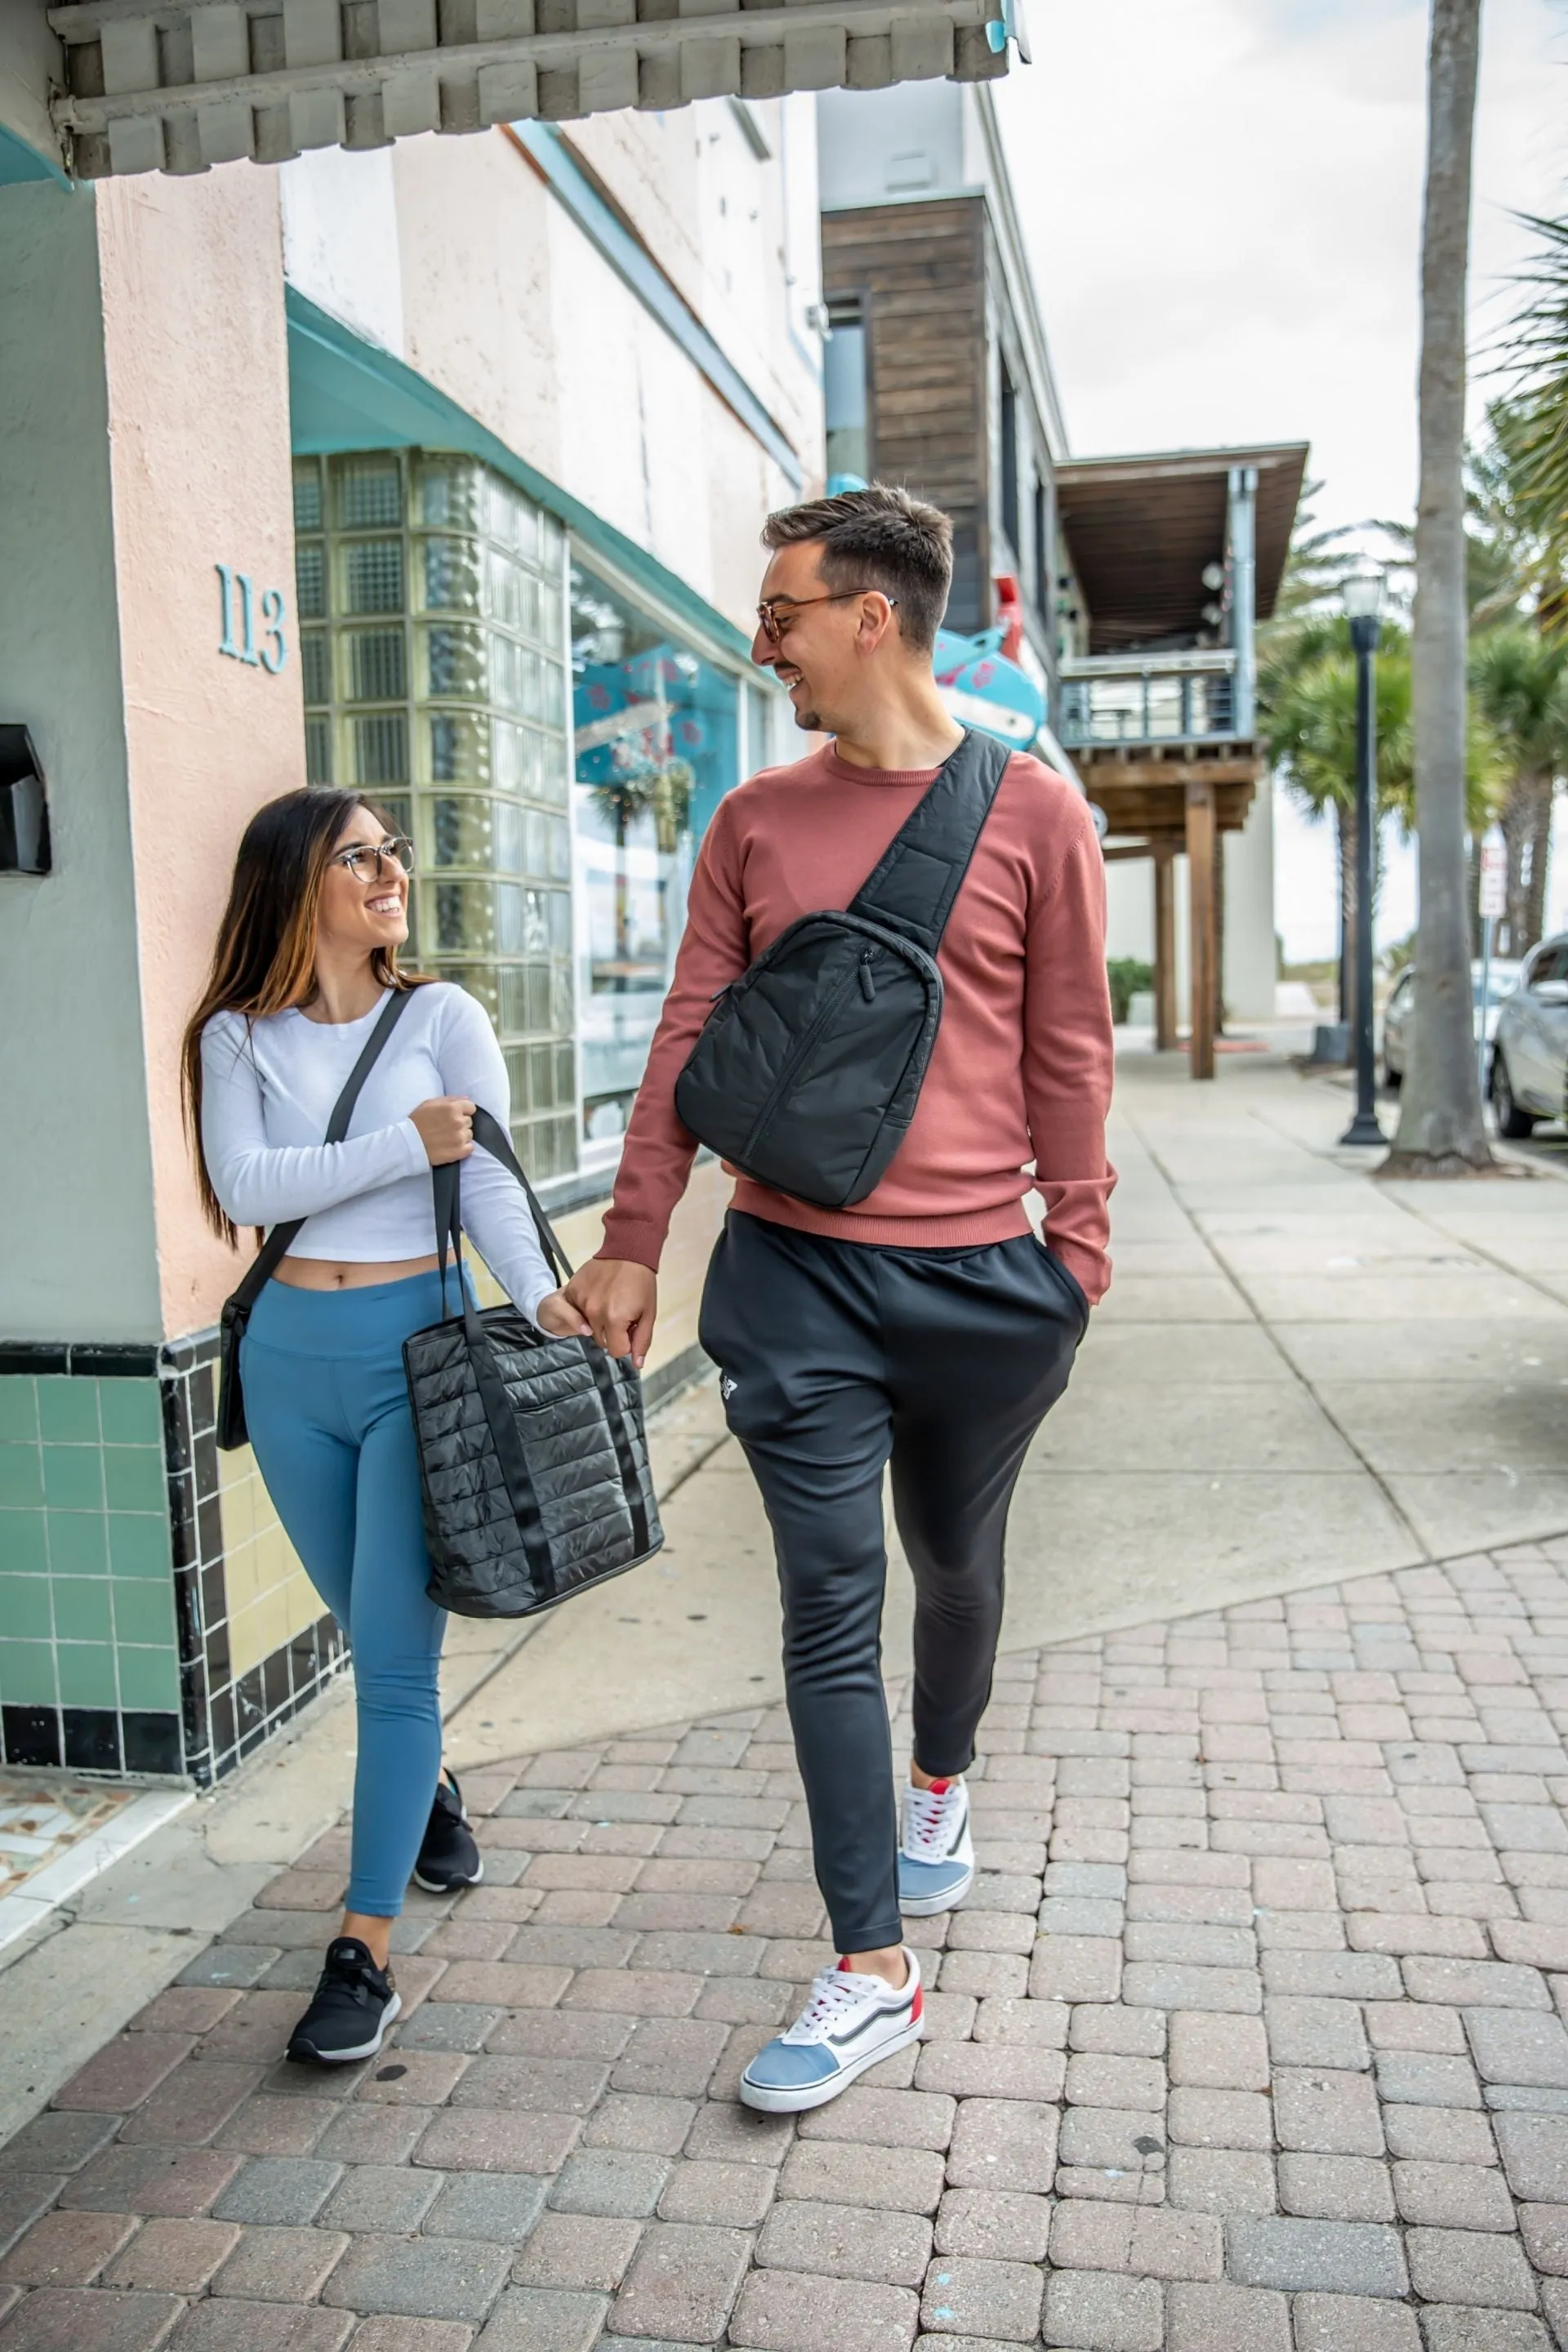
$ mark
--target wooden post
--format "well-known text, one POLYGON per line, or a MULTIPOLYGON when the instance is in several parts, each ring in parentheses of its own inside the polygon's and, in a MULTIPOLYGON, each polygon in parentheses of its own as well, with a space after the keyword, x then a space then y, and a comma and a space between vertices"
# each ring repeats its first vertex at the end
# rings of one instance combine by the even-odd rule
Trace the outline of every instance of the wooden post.
POLYGON ((1224 966, 1226 908, 1225 878, 1224 835, 1218 831, 1216 819, 1214 850, 1215 951, 1214 969, 1215 1024, 1216 1037, 1225 1034, 1225 996, 1224 966))
POLYGON ((1185 824, 1190 891, 1191 1077, 1208 1081, 1215 1076, 1215 1014, 1216 986, 1216 916, 1215 886, 1215 789, 1211 784, 1189 782, 1185 789, 1185 824))
POLYGON ((1174 1052, 1178 1042, 1175 900, 1175 863, 1177 849, 1174 840, 1162 839, 1154 843, 1154 968, 1155 1046, 1157 1052, 1174 1052))

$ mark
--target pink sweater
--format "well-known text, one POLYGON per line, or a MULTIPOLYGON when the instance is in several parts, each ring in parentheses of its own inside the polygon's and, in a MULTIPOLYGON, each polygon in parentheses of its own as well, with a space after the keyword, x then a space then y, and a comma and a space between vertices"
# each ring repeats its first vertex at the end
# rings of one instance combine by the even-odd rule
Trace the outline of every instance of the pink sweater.
MULTIPOLYGON (((846 1212, 820 1209, 738 1176, 733 1206, 775 1223, 834 1238, 910 1248, 989 1244, 1029 1231, 1022 1196, 1036 1185, 1045 1200, 1047 1239, 1095 1303, 1109 1286, 1108 1198, 1116 1178, 1105 1157, 1104 1128, 1111 1090, 1114 1051, 1104 961, 1104 869, 1087 803, 1067 782, 1029 755, 1013 756, 942 940, 944 1013, 913 1122, 885 1177, 865 1201, 846 1212)), ((631 1118, 600 1255, 655 1268, 698 1146, 674 1110, 674 1084, 718 992, 802 913, 847 907, 937 772, 873 771, 847 765, 826 747, 789 766, 764 771, 721 802, 698 857, 677 967, 631 1118)))

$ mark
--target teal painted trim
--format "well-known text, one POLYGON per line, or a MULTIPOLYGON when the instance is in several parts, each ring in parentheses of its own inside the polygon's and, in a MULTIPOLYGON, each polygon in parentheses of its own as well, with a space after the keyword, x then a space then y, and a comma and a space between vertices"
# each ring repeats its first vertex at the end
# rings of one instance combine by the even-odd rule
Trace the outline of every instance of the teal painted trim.
POLYGON ((651 256, 595 187, 552 124, 528 120, 509 128, 584 234, 779 466, 797 494, 805 483, 801 459, 772 415, 651 256))
POLYGON ((0 186, 50 180, 61 187, 71 184, 58 161, 50 159, 0 124, 0 186))
POLYGON ((286 288, 292 448, 300 455, 331 454, 377 447, 457 449, 484 460, 562 521, 585 549, 594 549, 721 652, 748 660, 751 640, 669 569, 529 464, 452 399, 389 352, 365 342, 289 285, 286 288))

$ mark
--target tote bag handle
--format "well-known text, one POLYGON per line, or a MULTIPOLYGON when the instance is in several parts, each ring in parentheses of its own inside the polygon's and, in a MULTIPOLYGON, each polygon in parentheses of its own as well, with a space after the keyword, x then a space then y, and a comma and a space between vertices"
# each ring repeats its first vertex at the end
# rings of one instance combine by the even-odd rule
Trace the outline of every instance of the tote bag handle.
MULTIPOLYGON (((459 1305, 470 1361, 509 1498, 524 1548, 538 1573, 538 1547, 548 1552, 535 1486, 495 1354, 462 1275, 461 1160, 437 1165, 432 1171, 443 1308, 448 1253, 458 1274, 459 1305)), ((598 1388, 638 1554, 647 1551, 652 1538, 647 1505, 636 1457, 633 1425, 620 1377, 603 1349, 590 1340, 580 1344, 598 1388)), ((526 1195, 546 1261, 561 1284, 572 1279, 573 1268, 504 1130, 490 1113, 477 1108, 473 1120, 474 1139, 508 1170, 526 1195)))

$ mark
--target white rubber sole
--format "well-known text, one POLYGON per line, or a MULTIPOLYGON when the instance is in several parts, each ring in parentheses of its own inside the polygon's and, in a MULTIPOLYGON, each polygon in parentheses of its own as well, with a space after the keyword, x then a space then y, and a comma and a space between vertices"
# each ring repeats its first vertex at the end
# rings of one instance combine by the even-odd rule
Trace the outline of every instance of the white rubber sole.
POLYGON ((413 1883, 424 1891, 437 1895, 452 1893, 481 1883, 484 1875, 482 1857, 473 1876, 443 1883, 423 1877, 416 1869, 413 1874, 413 1883))
POLYGON ((924 1917, 937 1916, 953 1908, 962 1903, 972 1888, 975 1874, 973 1864, 969 1864, 966 1869, 964 1876, 952 1890, 939 1896, 925 1896, 906 1900, 900 1897, 900 1915, 906 1917, 924 1917))
POLYGON ((806 2111, 827 2104, 844 2091, 866 2070, 922 2038, 924 2028, 922 2017, 868 2053, 859 2057, 823 2083, 776 2091, 750 2084, 742 2075, 739 2095, 742 2103, 758 2111, 775 2115, 806 2111))
POLYGON ((374 2037, 358 2047, 324 2053, 310 2050, 296 2053, 291 2046, 287 2055, 298 2062, 329 2064, 353 2063, 377 2054, 381 2049, 386 2030, 401 2012, 401 1998, 395 1990, 382 2014, 374 2037))

